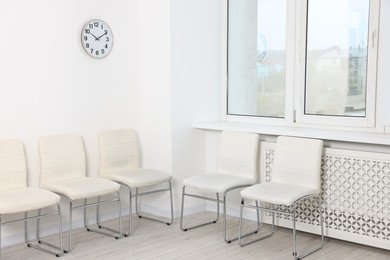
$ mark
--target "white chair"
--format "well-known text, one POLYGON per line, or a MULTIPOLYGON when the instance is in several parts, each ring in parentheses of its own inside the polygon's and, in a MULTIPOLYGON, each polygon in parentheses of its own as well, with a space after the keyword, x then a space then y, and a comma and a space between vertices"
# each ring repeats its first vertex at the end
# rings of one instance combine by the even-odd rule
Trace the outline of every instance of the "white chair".
POLYGON ((86 177, 86 162, 84 148, 81 136, 78 134, 63 134, 61 135, 42 136, 38 140, 41 170, 40 175, 40 183, 41 187, 56 193, 60 195, 69 202, 69 235, 68 246, 66 252, 72 251, 72 214, 73 210, 84 209, 84 225, 87 230, 114 237, 117 239, 122 237, 121 210, 119 190, 121 186, 116 183, 105 179, 94 177, 86 177), (91 229, 87 224, 86 208, 108 203, 117 203, 118 209, 118 215, 119 229, 118 231, 105 227, 100 224, 99 213, 97 209, 96 220, 99 229, 91 229), (84 200, 82 204, 73 205, 80 200, 84 200), (101 197, 106 195, 107 199, 100 201, 101 197), (100 229, 105 229, 112 232, 102 232, 100 229), (93 198, 97 198, 97 201, 93 200, 89 202, 87 201, 93 198))
POLYGON ((59 202, 61 197, 49 191, 34 187, 27 187, 27 175, 26 162, 23 145, 20 140, 4 140, 0 142, 0 259, 1 257, 1 225, 24 221, 24 232, 25 240, 28 246, 58 256, 63 255, 62 240, 62 233, 61 214, 59 202), (59 242, 59 246, 48 243, 40 239, 39 224, 39 219, 51 216, 58 216, 59 242), (39 244, 34 244, 28 239, 27 228, 28 220, 37 219, 36 239, 39 244), (24 212, 24 217, 10 218, 11 220, 3 221, 4 215, 9 215, 24 212), (58 250, 58 252, 42 247, 44 245, 58 250), (33 214, 32 216, 28 216, 28 212, 34 211, 37 210, 37 214, 33 214), (42 209, 49 212, 42 215, 42 209), (56 210, 52 209, 54 206, 56 210))
POLYGON ((100 166, 99 171, 100 177, 114 181, 120 184, 128 190, 129 194, 129 230, 126 236, 132 234, 132 199, 135 198, 135 207, 138 217, 161 222, 169 225, 173 223, 173 208, 172 195, 171 174, 161 171, 152 169, 140 168, 141 155, 137 135, 133 129, 117 129, 113 130, 100 131, 99 135, 100 159, 100 166), (169 191, 170 201, 170 207, 171 217, 169 221, 164 220, 157 218, 143 215, 138 209, 138 197, 162 192, 169 191), (139 192, 139 188, 146 188, 147 191, 139 192), (160 187, 165 184, 168 187, 160 187))
POLYGON ((227 238, 226 229, 226 196, 230 191, 255 184, 257 180, 258 170, 258 148, 259 138, 258 134, 227 131, 223 131, 221 134, 217 162, 217 169, 215 173, 211 173, 195 176, 188 178, 183 181, 182 198, 180 228, 185 231, 212 223, 216 223, 219 217, 219 203, 223 203, 224 238, 225 242, 230 243, 238 238, 227 238), (184 202, 186 196, 216 202, 217 204, 217 215, 215 220, 190 227, 184 227, 184 202), (216 199, 208 196, 199 195, 199 191, 204 192, 208 192, 216 194, 216 199), (192 193, 188 193, 187 188, 192 189, 192 193), (219 194, 223 194, 223 199, 219 199, 219 194))
POLYGON ((240 210, 239 242, 241 246, 244 246, 271 236, 274 232, 275 228, 275 213, 283 213, 292 216, 293 226, 293 255, 295 259, 300 259, 322 248, 324 244, 322 206, 322 201, 320 193, 321 189, 321 161, 323 145, 323 140, 280 136, 277 140, 275 155, 272 167, 271 174, 272 179, 268 182, 263 182, 247 188, 241 191, 242 200, 240 210), (319 211, 319 224, 321 228, 321 242, 319 246, 298 256, 296 246, 296 210, 305 200, 308 204, 315 201, 319 211), (241 238, 242 223, 243 221, 242 216, 244 207, 272 212, 272 230, 270 234, 264 235, 254 240, 244 243, 241 238), (251 201, 262 202, 261 206, 249 204, 251 201))

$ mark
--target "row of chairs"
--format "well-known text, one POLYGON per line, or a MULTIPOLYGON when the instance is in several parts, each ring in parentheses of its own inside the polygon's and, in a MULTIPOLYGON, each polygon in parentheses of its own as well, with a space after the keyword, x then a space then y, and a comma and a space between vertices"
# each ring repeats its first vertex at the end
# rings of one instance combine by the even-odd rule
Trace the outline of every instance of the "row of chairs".
POLYGON ((221 135, 218 156, 216 173, 211 173, 188 178, 183 181, 180 226, 183 231, 214 223, 219 219, 219 204, 223 203, 223 234, 225 242, 229 243, 235 240, 239 240, 239 245, 244 246, 272 236, 275 230, 275 214, 286 214, 292 218, 293 226, 293 259, 300 259, 322 248, 324 244, 324 238, 321 191, 321 168, 323 144, 323 140, 282 136, 278 136, 271 171, 271 180, 257 183, 258 169, 258 156, 259 134, 223 131, 221 135), (320 244, 312 249, 298 255, 296 241, 296 230, 297 208, 313 204, 318 207, 321 238, 320 244), (184 226, 184 205, 186 196, 211 201, 217 203, 217 214, 215 219, 190 227, 184 226), (226 221, 227 195, 236 189, 242 189, 240 193, 241 198, 239 230, 237 237, 228 237, 226 233, 227 226, 226 221), (246 234, 242 234, 243 213, 244 208, 255 209, 257 216, 257 226, 255 230, 246 234), (260 211, 270 212, 272 219, 271 233, 263 235, 258 235, 254 238, 251 236, 261 231, 262 223, 260 219, 260 211), (208 195, 199 194, 199 190, 208 195), (215 193, 215 197, 208 196, 215 193), (246 241, 242 238, 249 237, 246 241), (193 191, 188 192, 189 188, 193 191), (223 198, 218 197, 222 194, 223 198))
POLYGON ((149 169, 140 168, 140 151, 136 133, 131 129, 117 129, 99 132, 100 161, 99 166, 99 177, 87 177, 86 170, 86 159, 82 137, 78 134, 68 134, 45 136, 38 138, 38 144, 40 159, 40 187, 28 187, 26 161, 23 144, 20 140, 13 139, 0 141, 0 251, 1 249, 1 226, 7 224, 18 222, 24 222, 24 232, 25 240, 28 246, 59 256, 72 250, 72 216, 74 210, 84 209, 84 225, 87 230, 115 237, 117 239, 132 234, 132 200, 135 199, 136 213, 139 217, 147 218, 165 223, 169 225, 173 222, 173 213, 171 175, 165 172, 149 169), (167 221, 144 216, 139 210, 138 203, 138 197, 168 191, 170 196, 171 219, 167 221), (55 245, 44 241, 40 238, 40 219, 57 215, 58 221, 59 245, 55 245), (113 229, 102 225, 100 221, 100 206, 108 203, 116 203, 118 208, 118 229, 113 229), (127 189, 129 193, 129 230, 124 234, 122 233, 121 202, 119 191, 121 186, 127 189), (67 247, 63 248, 62 233, 62 217, 60 203, 61 199, 69 205, 69 226, 67 247), (97 228, 93 228, 87 224, 87 211, 88 207, 96 207, 96 222, 97 228), (28 237, 28 220, 36 220, 36 235, 32 242, 28 237), (3 217, 14 213, 24 213, 24 217, 8 220, 3 217), (144 192, 139 192, 139 188, 156 185, 157 183, 158 188, 144 192))
MULTIPOLYGON (((123 235, 128 236, 132 233, 132 200, 135 199, 136 214, 141 217, 165 223, 169 225, 173 222, 173 213, 171 175, 160 171, 140 168, 140 151, 136 133, 131 128, 99 132, 100 161, 99 166, 99 177, 87 177, 85 153, 81 136, 77 134, 71 134, 47 136, 38 139, 40 159, 40 188, 26 186, 26 166, 23 145, 19 140, 0 141, 0 225, 21 221, 25 222, 25 236, 27 245, 59 256, 72 250, 72 210, 84 209, 84 225, 87 230, 113 236, 119 239, 123 235), (138 197, 161 192, 169 192, 171 217, 169 221, 144 216, 139 210, 138 197), (59 246, 42 241, 39 235, 39 219, 47 216, 58 216, 59 246), (118 229, 114 230, 101 224, 99 206, 108 203, 118 203, 118 229), (121 204, 119 190, 122 185, 129 193, 129 230, 122 235, 121 204), (61 198, 69 204, 69 226, 68 247, 64 250, 62 244, 61 210, 59 203, 61 198), (32 219, 37 219, 36 245, 27 238, 27 222, 32 219), (94 229, 87 225, 87 207, 96 207, 96 223, 98 228, 94 229), (2 215, 26 211, 24 218, 8 221, 2 221, 2 215), (50 212, 42 214, 41 209, 56 206, 50 212), (27 212, 38 210, 34 216, 28 216, 27 212), (150 187, 144 192, 138 192, 141 187, 150 187), (55 251, 48 250, 41 245, 53 247, 55 251), (81 205, 75 202, 82 200, 81 205)), ((219 204, 223 203, 224 240, 228 243, 239 239, 240 246, 244 246, 272 235, 275 229, 275 214, 284 213, 292 216, 293 224, 293 257, 299 259, 321 248, 324 243, 320 188, 321 159, 323 144, 322 140, 278 136, 272 172, 272 180, 258 184, 258 155, 259 135, 250 133, 223 131, 220 140, 216 173, 209 173, 188 178, 183 181, 181 208, 180 228, 185 231, 216 222, 219 217, 219 204), (319 246, 298 256, 296 245, 296 209, 303 201, 316 202, 320 212, 321 242, 319 246), (184 206, 187 196, 217 202, 217 217, 208 222, 189 227, 184 225, 184 206), (226 220, 227 196, 229 192, 242 188, 241 193, 240 220, 238 236, 228 238, 226 230, 226 220), (262 226, 259 211, 270 211, 272 216, 272 232, 245 243, 243 238, 259 232, 262 226), (242 234, 243 208, 255 209, 257 216, 257 229, 247 234, 242 234), (216 197, 204 196, 204 191, 214 193, 216 197), (223 198, 218 197, 222 194, 223 198)))

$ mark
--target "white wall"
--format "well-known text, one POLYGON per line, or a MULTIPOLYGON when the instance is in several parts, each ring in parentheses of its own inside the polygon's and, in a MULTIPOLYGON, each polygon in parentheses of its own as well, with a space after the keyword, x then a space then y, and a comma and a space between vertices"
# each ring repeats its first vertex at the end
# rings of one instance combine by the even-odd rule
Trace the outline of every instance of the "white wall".
MULTIPOLYGON (((143 155, 143 166, 169 171, 173 174, 175 213, 179 210, 181 179, 205 172, 208 155, 204 133, 191 127, 194 121, 219 119, 221 103, 222 78, 223 74, 221 67, 223 53, 221 49, 223 18, 223 1, 193 0, 136 0, 132 1, 114 0, 108 4, 100 0, 75 1, 24 0, 0 1, 0 24, 7 25, 1 35, 7 35, 7 40, 0 41, 0 48, 3 52, 0 61, 1 117, 0 139, 19 138, 24 142, 26 150, 30 185, 39 186, 39 157, 37 151, 37 138, 42 135, 75 132, 80 133, 84 138, 88 163, 88 175, 97 176, 98 155, 97 134, 99 130, 126 127, 133 127, 139 132, 143 155), (80 45, 80 35, 83 24, 94 17, 105 20, 113 30, 114 44, 111 54, 104 59, 99 60, 88 57, 80 45)), ((145 210, 168 216, 166 199, 165 195, 143 200, 146 204, 145 210)), ((3 228, 3 245, 23 241, 20 226, 3 228)), ((76 216, 76 222, 80 220, 80 216, 76 216)))
POLYGON ((139 19, 140 23, 139 32, 140 58, 139 62, 140 66, 140 102, 141 133, 143 152, 143 167, 156 167, 167 171, 171 171, 171 138, 170 134, 171 130, 171 69, 170 65, 171 61, 170 38, 170 0, 143 0, 139 2, 139 19))
MULTIPOLYGON (((139 2, 140 18, 140 98, 140 115, 141 129, 140 134, 143 151, 143 166, 169 171, 173 174, 173 187, 175 215, 178 216, 180 207, 181 183, 184 178, 205 172, 206 153, 205 133, 192 129, 192 122, 202 120, 219 120, 220 94, 222 87, 222 78, 221 67, 223 54, 221 50, 223 18, 222 19, 223 1, 191 0, 144 0, 139 2), (199 20, 201 16, 206 18, 199 20)), ((141 199, 148 204, 142 209, 169 217, 167 198, 166 194, 141 199)), ((189 211, 205 208, 206 204, 202 201, 187 204, 189 211)))
MULTIPOLYGON (((139 40, 138 1, 113 0, 109 2, 100 0, 69 0, 63 1, 41 0, 1 0, 0 5, 0 23, 2 27, 0 45, 1 56, 0 61, 0 139, 19 138, 24 142, 27 158, 30 185, 39 186, 39 157, 37 153, 37 137, 43 135, 73 132, 80 133, 84 139, 88 163, 88 175, 97 176, 98 157, 97 134, 99 130, 121 127, 140 127, 139 103, 140 103, 138 76, 139 64, 139 40), (82 48, 80 42, 81 27, 92 18, 98 18, 106 21, 113 31, 114 43, 112 51, 105 59, 99 60, 88 57, 82 48)), ((12 233, 13 227, 9 226, 3 231, 3 245, 11 243, 6 237, 12 233)), ((15 233, 22 234, 22 229, 15 229, 15 233)))
POLYGON ((380 21, 379 44, 378 72, 377 87, 377 93, 379 108, 377 112, 378 114, 378 124, 390 126, 390 117, 389 113, 390 109, 390 101, 389 103, 390 95, 390 76, 389 72, 390 64, 390 48, 389 50, 390 42, 390 1, 381 1, 380 21))
MULTIPOLYGON (((177 195, 176 208, 179 208, 181 189, 181 181, 185 178, 207 172, 205 163, 208 156, 206 146, 205 132, 192 129, 192 123, 197 121, 220 120, 219 110, 222 105, 220 93, 223 89, 222 82, 223 71, 221 71, 222 61, 222 53, 223 1, 195 0, 172 0, 172 20, 171 24, 172 36, 172 140, 172 161, 173 173, 177 182, 175 186, 177 195)), ((205 201, 195 200, 187 200, 185 214, 205 208, 205 201)))
POLYGON ((0 138, 21 138, 26 146, 31 185, 37 185, 38 171, 36 142, 37 136, 69 132, 80 132, 85 139, 88 154, 90 175, 95 175, 97 170, 95 144, 98 130, 126 126, 137 127, 139 123, 138 102, 138 44, 135 40, 138 32, 136 3, 132 1, 111 1, 109 6, 105 1, 97 0, 78 1, 74 0, 62 1, 38 0, 34 1, 22 0, 0 1, 0 22, 3 28, 0 46, 2 53, 0 61, 0 102, 1 106, 0 113, 1 123, 0 138), (105 20, 112 28, 114 39, 114 48, 107 58, 100 60, 87 57, 80 44, 81 27, 91 18, 99 18, 105 20))
MULTIPOLYGON (((141 0, 139 3, 139 20, 140 24, 139 31, 140 58, 139 62, 140 70, 140 91, 139 95, 140 101, 140 121, 141 123, 139 131, 143 156, 143 167, 157 169, 172 172, 172 138, 171 134, 172 124, 171 106, 172 98, 171 77, 170 20, 170 0, 141 0)), ((168 193, 152 195, 140 199, 150 207, 143 207, 142 210, 152 212, 157 210, 158 214, 169 216, 169 212, 168 193)))

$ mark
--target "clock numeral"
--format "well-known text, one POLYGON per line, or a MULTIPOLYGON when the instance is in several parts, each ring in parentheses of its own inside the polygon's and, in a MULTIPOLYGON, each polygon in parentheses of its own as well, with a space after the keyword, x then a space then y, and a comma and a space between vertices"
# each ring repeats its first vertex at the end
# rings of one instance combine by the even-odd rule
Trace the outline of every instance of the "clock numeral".
POLYGON ((103 23, 101 26, 101 29, 105 28, 104 27, 103 23))
POLYGON ((98 56, 99 55, 99 51, 98 50, 94 53, 98 56))
POLYGON ((89 25, 89 29, 93 29, 93 24, 89 24, 88 27, 89 25))
POLYGON ((90 34, 90 30, 89 29, 85 29, 85 34, 90 34))
POLYGON ((89 43, 86 43, 86 48, 89 48, 89 43))
POLYGON ((101 49, 101 53, 102 55, 106 52, 105 51, 104 49, 101 49))
POLYGON ((107 45, 106 43, 105 48, 108 48, 108 44, 107 45))
POLYGON ((91 49, 91 55, 93 53, 94 49, 91 49))
POLYGON ((110 37, 106 37, 106 42, 109 42, 110 39, 108 38, 110 37))
POLYGON ((99 23, 98 22, 94 22, 94 27, 98 27, 99 25, 99 23))
POLYGON ((86 36, 84 36, 84 40, 87 41, 88 39, 88 37, 86 36))

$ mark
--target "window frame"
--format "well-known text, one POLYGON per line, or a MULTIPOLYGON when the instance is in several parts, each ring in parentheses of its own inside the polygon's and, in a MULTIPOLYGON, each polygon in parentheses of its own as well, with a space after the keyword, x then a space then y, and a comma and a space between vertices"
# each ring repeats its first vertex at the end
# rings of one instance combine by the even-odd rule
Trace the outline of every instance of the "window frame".
POLYGON ((229 0, 227 0, 225 10, 226 16, 225 31, 225 36, 226 42, 224 51, 226 74, 224 78, 224 98, 223 102, 224 110, 223 117, 225 122, 263 124, 267 125, 317 128, 349 130, 367 132, 383 131, 381 127, 376 125, 376 114, 377 100, 376 95, 378 48, 379 14, 380 8, 380 0, 370 0, 369 20, 368 43, 369 47, 368 53, 366 99, 366 117, 360 117, 332 116, 324 115, 308 115, 304 113, 305 99, 306 63, 306 45, 307 37, 306 33, 307 25, 307 14, 308 0, 297 0, 293 1, 287 0, 286 21, 286 57, 285 114, 285 118, 279 118, 239 115, 234 115, 228 114, 228 80, 227 76, 228 70, 228 46, 229 0))

